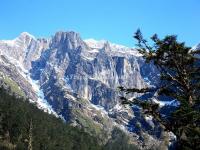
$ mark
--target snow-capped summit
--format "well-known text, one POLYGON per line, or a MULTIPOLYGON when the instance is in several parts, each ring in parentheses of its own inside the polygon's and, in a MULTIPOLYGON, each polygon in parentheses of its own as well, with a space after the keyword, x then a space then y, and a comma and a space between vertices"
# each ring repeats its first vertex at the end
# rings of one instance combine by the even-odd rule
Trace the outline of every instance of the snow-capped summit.
POLYGON ((139 52, 133 48, 131 48, 121 45, 109 42, 110 41, 102 40, 98 40, 100 41, 93 39, 87 39, 83 41, 91 48, 91 49, 96 50, 94 49, 99 50, 103 48, 107 45, 109 45, 110 49, 110 53, 114 54, 115 55, 131 55, 138 56, 138 57, 142 55, 139 52))
POLYGON ((36 40, 35 36, 34 36, 31 34, 27 32, 22 32, 19 37, 29 37, 36 40))
POLYGON ((29 42, 33 39, 36 40, 36 38, 32 35, 27 32, 22 32, 19 36, 12 40, 1 40, 0 43, 3 44, 7 45, 9 47, 16 47, 25 46, 22 44, 27 44, 29 42))
POLYGON ((102 40, 98 41, 94 39, 87 39, 83 41, 91 48, 94 49, 102 49, 107 41, 106 40, 102 40))

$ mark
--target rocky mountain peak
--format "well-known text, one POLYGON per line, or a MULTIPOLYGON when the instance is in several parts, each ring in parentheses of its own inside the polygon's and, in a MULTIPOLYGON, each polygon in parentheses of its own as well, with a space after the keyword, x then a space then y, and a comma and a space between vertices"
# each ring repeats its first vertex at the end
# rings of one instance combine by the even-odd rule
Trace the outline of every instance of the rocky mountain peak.
POLYGON ((30 44, 32 41, 36 41, 36 38, 32 35, 26 32, 22 32, 18 37, 14 39, 14 41, 16 44, 17 45, 19 46, 17 47, 23 47, 21 48, 27 49, 27 48, 30 44))
POLYGON ((28 38, 32 39, 36 39, 34 36, 27 32, 23 32, 17 37, 20 38, 24 39, 28 38))
POLYGON ((51 47, 55 48, 59 48, 61 46, 63 47, 64 45, 65 49, 74 49, 81 45, 84 42, 81 39, 79 34, 75 32, 72 31, 68 32, 58 31, 60 32, 58 32, 53 36, 52 40, 51 47))
POLYGON ((1 40, 0 42, 2 47, 3 44, 4 47, 8 47, 12 48, 12 49, 17 47, 21 49, 24 48, 25 48, 29 45, 32 40, 36 41, 36 38, 30 34, 26 32, 22 32, 19 36, 12 40, 1 40))

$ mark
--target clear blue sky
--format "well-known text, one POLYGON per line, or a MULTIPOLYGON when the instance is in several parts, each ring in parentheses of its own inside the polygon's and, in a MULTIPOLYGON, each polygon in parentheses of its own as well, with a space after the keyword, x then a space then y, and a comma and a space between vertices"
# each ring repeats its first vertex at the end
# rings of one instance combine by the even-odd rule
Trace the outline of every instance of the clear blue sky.
POLYGON ((115 43, 117 43, 133 47, 135 42, 131 37, 138 27, 141 29, 145 37, 148 37, 155 33, 162 37, 167 34, 174 34, 178 35, 180 41, 185 41, 188 45, 192 46, 200 42, 200 0, 0 0, 0 39, 11 39, 19 35, 20 32, 26 31, 37 37, 48 37, 52 35, 57 31, 63 30, 66 31, 72 30, 78 32, 83 39, 91 38, 100 39, 105 39, 115 43))

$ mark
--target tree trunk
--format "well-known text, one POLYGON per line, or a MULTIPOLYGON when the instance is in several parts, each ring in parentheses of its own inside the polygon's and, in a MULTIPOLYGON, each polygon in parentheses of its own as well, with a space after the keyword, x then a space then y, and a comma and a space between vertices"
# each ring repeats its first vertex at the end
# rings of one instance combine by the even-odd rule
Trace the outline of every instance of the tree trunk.
POLYGON ((33 126, 32 123, 32 119, 31 119, 29 128, 29 132, 28 143, 28 150, 32 150, 32 130, 33 126))

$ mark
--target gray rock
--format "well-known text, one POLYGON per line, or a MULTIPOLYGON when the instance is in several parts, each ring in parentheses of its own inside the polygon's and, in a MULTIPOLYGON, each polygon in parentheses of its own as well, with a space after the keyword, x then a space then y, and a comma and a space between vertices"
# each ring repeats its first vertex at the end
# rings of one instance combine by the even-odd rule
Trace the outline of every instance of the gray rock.
MULTIPOLYGON (((33 99, 37 99, 37 94, 35 97, 33 88, 29 86, 30 82, 27 78, 23 78, 23 74, 30 75, 33 81, 38 81, 40 89, 44 93, 44 98, 56 113, 61 116, 67 121, 75 125, 91 128, 90 132, 97 134, 101 137, 104 131, 108 139, 114 126, 122 128, 128 135, 133 136, 131 132, 128 132, 127 124, 134 119, 135 115, 131 108, 126 108, 120 104, 118 86, 137 88, 142 88, 148 86, 148 84, 155 84, 155 79, 158 75, 156 70, 153 64, 147 65, 144 61, 139 53, 134 49, 114 44, 104 41, 87 40, 83 41, 77 32, 58 32, 50 39, 37 39, 27 33, 23 33, 16 39, 8 41, 0 41, 0 54, 9 58, 3 62, 4 64, 1 70, 15 80, 27 95, 33 99), (13 64, 6 68, 5 65, 9 64, 13 64), (15 69, 10 70, 12 65, 15 69), (17 73, 22 75, 16 76, 17 73)), ((133 97, 138 96, 133 94, 129 97, 133 97)))

